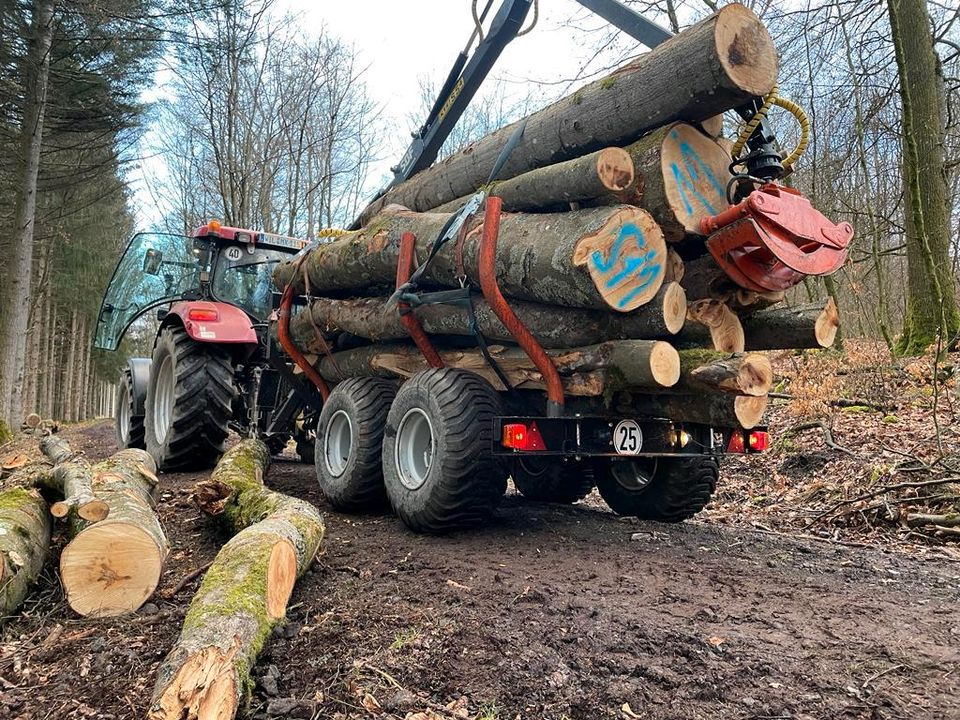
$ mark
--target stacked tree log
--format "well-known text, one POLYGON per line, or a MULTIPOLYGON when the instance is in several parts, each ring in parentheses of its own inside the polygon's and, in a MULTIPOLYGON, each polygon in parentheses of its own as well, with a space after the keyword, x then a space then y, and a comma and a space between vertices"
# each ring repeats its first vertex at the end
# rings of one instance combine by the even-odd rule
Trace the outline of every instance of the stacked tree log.
POLYGON ((314 354, 317 371, 332 384, 352 376, 407 377, 428 365, 414 345, 391 297, 397 286, 401 239, 406 232, 415 234, 414 265, 421 268, 419 290, 471 287, 475 326, 463 305, 433 304, 412 307, 445 365, 476 371, 502 390, 503 384, 471 339, 478 329, 510 385, 521 390, 543 390, 544 379, 479 292, 483 209, 470 216, 457 236, 431 252, 452 215, 479 189, 499 198, 503 208, 494 270, 499 287, 517 316, 553 359, 569 396, 605 396, 625 392, 633 407, 678 420, 748 428, 760 423, 772 380, 767 359, 747 350, 830 346, 839 323, 833 303, 790 309, 774 308, 784 294, 759 294, 737 287, 708 254, 699 221, 727 209, 731 144, 719 137, 723 113, 768 93, 777 81, 777 53, 763 24, 744 6, 733 4, 599 81, 525 119, 522 133, 493 182, 488 177, 507 141, 518 136, 518 124, 505 127, 391 189, 361 213, 361 227, 277 267, 276 284, 312 298, 290 324, 293 338, 305 352, 314 354))

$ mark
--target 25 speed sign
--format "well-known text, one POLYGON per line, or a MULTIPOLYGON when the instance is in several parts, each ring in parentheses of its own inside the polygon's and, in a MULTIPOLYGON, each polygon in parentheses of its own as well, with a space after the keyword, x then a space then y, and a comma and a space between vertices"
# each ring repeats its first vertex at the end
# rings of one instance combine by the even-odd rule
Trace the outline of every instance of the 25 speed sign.
POLYGON ((614 448, 617 454, 626 455, 636 455, 640 453, 643 441, 642 432, 638 423, 632 420, 623 420, 617 424, 614 430, 613 437, 614 448))

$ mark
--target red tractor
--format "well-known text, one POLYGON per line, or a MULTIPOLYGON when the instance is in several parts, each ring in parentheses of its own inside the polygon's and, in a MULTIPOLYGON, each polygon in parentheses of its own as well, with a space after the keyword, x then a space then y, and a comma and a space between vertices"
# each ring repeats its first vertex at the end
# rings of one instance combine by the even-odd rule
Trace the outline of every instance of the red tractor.
POLYGON ((159 324, 151 358, 131 358, 120 379, 116 416, 118 446, 145 448, 163 469, 211 466, 221 457, 229 430, 262 438, 274 453, 280 453, 292 437, 304 462, 313 462, 313 430, 320 404, 314 389, 299 381, 276 351, 268 321, 278 297, 271 280, 275 266, 304 248, 305 240, 223 226, 213 220, 188 236, 159 233, 135 234, 120 260, 103 299, 98 321, 95 347, 114 351, 133 322, 155 307, 159 324))

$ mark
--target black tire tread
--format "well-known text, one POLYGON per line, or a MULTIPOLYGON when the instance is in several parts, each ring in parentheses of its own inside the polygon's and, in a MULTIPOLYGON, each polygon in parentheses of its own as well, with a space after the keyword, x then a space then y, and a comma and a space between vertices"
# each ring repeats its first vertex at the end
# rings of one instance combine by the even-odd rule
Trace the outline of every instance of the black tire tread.
POLYGON ((415 375, 401 387, 390 413, 383 460, 387 492, 394 510, 412 530, 433 534, 440 534, 482 523, 488 519, 500 501, 506 485, 506 473, 492 453, 493 418, 500 412, 500 398, 491 386, 478 375, 459 369, 442 368, 423 371, 415 375), (434 456, 440 467, 417 493, 426 492, 421 508, 411 509, 406 501, 406 490, 395 475, 393 455, 400 410, 410 395, 421 408, 432 397, 440 413, 429 413, 437 435, 443 438, 445 451, 442 456, 434 456))
POLYGON ((593 466, 585 462, 574 462, 552 461, 542 474, 536 475, 531 474, 521 467, 519 460, 514 463, 514 471, 511 475, 516 488, 527 500, 560 504, 573 504, 585 498, 592 490, 595 485, 593 466))
MULTIPOLYGON (((131 448, 146 449, 145 434, 145 419, 143 415, 134 415, 134 391, 132 374, 128 366, 122 373, 120 382, 126 387, 126 399, 129 406, 129 435, 126 439, 120 436, 119 424, 116 425, 117 433, 117 443, 119 449, 131 448)), ((118 404, 124 395, 118 395, 118 404)))
POLYGON ((598 473, 597 486, 601 495, 614 512, 643 519, 669 523, 677 523, 695 516, 708 504, 716 488, 719 477, 719 464, 716 457, 696 457, 692 458, 661 458, 654 476, 649 485, 638 491, 627 490, 608 472, 598 473))
MULTIPOLYGON (((162 330, 155 349, 152 373, 159 373, 161 365, 157 356, 163 344, 173 351, 175 363, 175 395, 172 425, 162 446, 154 446, 152 432, 147 432, 148 449, 163 470, 212 467, 224 452, 236 392, 232 359, 225 349, 217 345, 200 343, 191 339, 182 327, 170 326, 162 330)), ((151 409, 147 407, 147 426, 151 425, 151 409)), ((148 392, 148 406, 152 400, 148 392)))
POLYGON ((318 479, 324 496, 335 509, 347 512, 368 512, 387 507, 387 498, 383 480, 381 457, 387 416, 396 392, 395 384, 383 378, 357 377, 345 380, 335 386, 322 411, 318 423, 317 438, 315 444, 315 461, 318 479), (321 435, 321 428, 325 428, 330 414, 339 409, 339 397, 344 398, 352 407, 357 429, 357 436, 354 442, 356 457, 352 468, 347 471, 351 476, 346 483, 327 477, 323 453, 324 439, 321 435))

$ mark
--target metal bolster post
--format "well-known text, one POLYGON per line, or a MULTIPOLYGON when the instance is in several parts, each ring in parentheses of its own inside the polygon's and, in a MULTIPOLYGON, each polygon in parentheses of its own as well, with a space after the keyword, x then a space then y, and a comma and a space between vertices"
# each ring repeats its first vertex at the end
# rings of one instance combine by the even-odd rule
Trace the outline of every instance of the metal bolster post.
MULTIPOLYGON (((415 344, 430 366, 434 368, 443 368, 444 364, 426 334, 417 316, 411 311, 408 303, 401 301, 397 305, 401 320, 415 344)), ((414 255, 416 236, 410 232, 404 232, 401 237, 398 259, 396 281, 397 289, 407 283, 413 271, 414 255)))
POLYGON ((283 349, 287 352, 297 365, 318 389, 324 402, 328 399, 330 392, 328 385, 297 347, 290 336, 289 327, 294 294, 292 281, 284 290, 278 312, 278 339, 283 349))
POLYGON ((564 395, 560 376, 554 363, 541 346, 512 310, 501 292, 497 282, 495 262, 500 223, 502 200, 497 197, 488 197, 486 201, 482 235, 479 251, 479 277, 483 296, 498 317, 543 376, 547 386, 547 417, 561 417, 564 405, 564 395))

